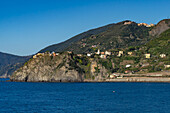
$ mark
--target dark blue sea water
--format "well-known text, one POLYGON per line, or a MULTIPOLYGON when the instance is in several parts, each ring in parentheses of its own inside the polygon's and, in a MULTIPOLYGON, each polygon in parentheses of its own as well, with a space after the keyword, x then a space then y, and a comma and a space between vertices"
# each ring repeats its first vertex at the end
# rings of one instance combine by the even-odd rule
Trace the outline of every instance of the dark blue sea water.
POLYGON ((170 113, 170 83, 33 83, 11 82, 0 82, 0 112, 13 112, 11 113, 19 112, 23 112, 23 113, 27 112, 34 113, 45 112, 49 113, 53 112, 60 113, 102 113, 157 113, 170 113))

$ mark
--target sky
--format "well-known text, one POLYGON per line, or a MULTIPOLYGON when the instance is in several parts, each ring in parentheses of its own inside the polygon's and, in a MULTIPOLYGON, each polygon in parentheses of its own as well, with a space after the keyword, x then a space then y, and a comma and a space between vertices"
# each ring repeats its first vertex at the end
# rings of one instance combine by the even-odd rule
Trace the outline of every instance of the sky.
POLYGON ((169 3, 170 5, 170 0, 0 0, 0 52, 3 52, 22 56, 35 54, 40 50, 50 45, 59 43, 68 39, 78 34, 91 29, 103 26, 108 24, 115 23, 125 20, 131 20, 140 23, 142 22, 150 24, 150 23, 157 24, 160 20, 170 18, 170 10, 169 3))

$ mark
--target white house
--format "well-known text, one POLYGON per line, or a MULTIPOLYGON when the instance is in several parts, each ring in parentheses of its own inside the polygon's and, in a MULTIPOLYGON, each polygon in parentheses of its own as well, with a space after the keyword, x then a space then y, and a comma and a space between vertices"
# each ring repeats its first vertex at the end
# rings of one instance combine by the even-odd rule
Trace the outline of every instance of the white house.
POLYGON ((131 66, 132 65, 128 64, 124 67, 128 68, 131 67, 131 66))
POLYGON ((105 55, 111 55, 111 52, 107 51, 105 51, 105 55))
POLYGON ((98 49, 99 50, 95 53, 99 55, 100 54, 100 50, 98 49))
POLYGON ((59 53, 56 53, 56 55, 59 55, 59 53))
POLYGON ((160 54, 161 59, 162 58, 165 58, 166 56, 166 54, 160 54))
POLYGON ((91 53, 87 53, 87 56, 90 57, 91 55, 91 53))

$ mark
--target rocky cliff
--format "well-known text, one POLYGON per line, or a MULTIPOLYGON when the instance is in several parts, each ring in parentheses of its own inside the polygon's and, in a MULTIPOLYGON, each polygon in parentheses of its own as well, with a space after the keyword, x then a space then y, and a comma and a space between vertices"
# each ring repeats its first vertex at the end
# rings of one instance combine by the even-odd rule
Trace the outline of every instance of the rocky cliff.
POLYGON ((163 32, 169 29, 170 27, 170 19, 166 19, 162 20, 148 33, 152 36, 157 36, 161 34, 163 32))
POLYGON ((27 62, 21 68, 14 72, 14 74, 10 77, 11 81, 15 81, 34 82, 82 82, 85 80, 102 80, 107 77, 103 77, 105 76, 109 76, 107 74, 107 70, 103 67, 100 65, 93 65, 92 67, 92 62, 96 62, 94 61, 92 61, 86 57, 81 57, 81 58, 77 56, 72 53, 70 53, 72 54, 65 52, 57 56, 50 56, 50 55, 46 53, 44 56, 40 56, 37 58, 33 58, 31 59, 27 62), (96 78, 93 76, 96 76, 96 72, 91 70, 93 69, 94 71, 94 66, 100 68, 101 71, 100 72, 96 78))

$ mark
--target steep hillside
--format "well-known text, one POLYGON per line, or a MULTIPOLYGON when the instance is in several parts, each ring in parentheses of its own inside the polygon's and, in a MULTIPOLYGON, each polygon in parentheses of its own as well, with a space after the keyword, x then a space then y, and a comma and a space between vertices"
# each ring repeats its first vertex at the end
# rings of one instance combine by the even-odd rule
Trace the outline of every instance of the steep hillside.
POLYGON ((112 24, 101 27, 96 29, 90 30, 81 34, 78 35, 64 42, 58 44, 52 45, 40 51, 41 52, 51 51, 58 52, 69 50, 74 52, 77 53, 87 52, 91 51, 92 45, 97 46, 99 47, 97 48, 105 48, 103 49, 113 48, 126 47, 132 45, 140 45, 146 43, 149 39, 149 35, 148 31, 149 31, 152 29, 144 26, 138 26, 137 23, 133 22, 127 20, 127 21, 120 22, 116 24, 112 24), (126 22, 131 22, 131 24, 129 24, 125 25, 126 22))
POLYGON ((163 32, 169 29, 170 27, 170 19, 166 19, 162 20, 149 32, 151 36, 157 36, 161 34, 163 32))
POLYGON ((96 35, 92 35, 87 38, 84 38, 77 42, 76 42, 64 50, 70 51, 74 51, 76 53, 90 52, 94 52, 96 49, 105 50, 113 49, 118 48, 125 48, 131 46, 135 46, 142 45, 149 41, 150 40, 149 36, 149 32, 147 32, 153 28, 149 27, 143 26, 138 26, 138 24, 134 22, 133 22, 130 24, 125 24, 125 22, 129 22, 130 21, 126 21, 122 22, 121 22, 109 27, 106 31, 103 32, 96 35))
POLYGON ((24 65, 22 64, 26 62, 24 61, 26 61, 30 58, 32 57, 30 56, 23 57, 10 54, 0 52, 0 76, 8 76, 10 75, 17 69, 21 66, 24 65))
POLYGON ((51 56, 47 53, 42 56, 32 59, 31 59, 22 66, 21 68, 14 72, 14 74, 9 78, 13 81, 17 81, 34 82, 81 82, 85 80, 85 79, 90 80, 102 80, 108 76, 106 69, 100 65, 98 65, 98 68, 100 68, 100 72, 96 78, 96 72, 93 72, 94 68, 93 66, 91 69, 92 64, 96 63, 95 61, 91 61, 87 56, 79 57, 71 53, 72 54, 65 52, 57 56, 51 56))
POLYGON ((164 53, 165 54, 169 54, 170 56, 170 29, 167 30, 160 34, 161 35, 156 38, 152 40, 146 44, 147 47, 149 52, 155 54, 155 55, 158 54, 164 53))
POLYGON ((105 50, 110 49, 119 48, 123 48, 131 46, 137 46, 145 44, 150 40, 155 37, 160 35, 161 33, 170 28, 170 19, 165 19, 161 21, 155 26, 153 27, 148 27, 144 25, 140 25, 140 26, 136 23, 128 20, 114 24, 107 25, 102 27, 90 30, 86 32, 80 34, 64 42, 46 47, 46 48, 38 52, 44 52, 48 51, 53 52, 51 51, 57 52, 68 51, 72 51, 76 53, 93 52, 97 49, 105 50))
POLYGON ((58 52, 62 52, 66 48, 72 44, 80 40, 81 39, 90 37, 91 35, 95 35, 105 31, 111 26, 115 25, 114 24, 110 24, 110 25, 105 26, 90 30, 86 32, 84 32, 73 37, 65 41, 58 44, 55 44, 47 47, 39 51, 41 53, 42 52, 51 51, 58 52))

